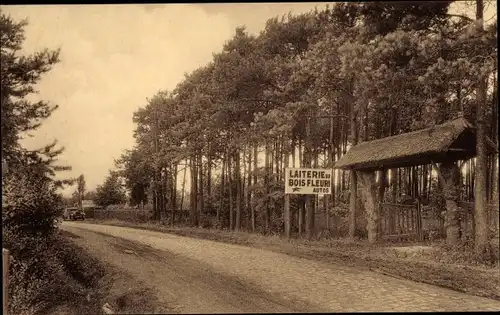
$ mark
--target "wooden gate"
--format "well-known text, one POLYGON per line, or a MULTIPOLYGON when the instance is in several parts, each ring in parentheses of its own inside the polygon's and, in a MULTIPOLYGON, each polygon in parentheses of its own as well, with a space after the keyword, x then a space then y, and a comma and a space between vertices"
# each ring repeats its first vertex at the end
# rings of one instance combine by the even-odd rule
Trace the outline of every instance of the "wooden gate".
POLYGON ((422 217, 420 204, 407 205, 387 203, 379 203, 379 227, 380 235, 383 240, 395 240, 412 239, 420 241, 423 241, 422 217))

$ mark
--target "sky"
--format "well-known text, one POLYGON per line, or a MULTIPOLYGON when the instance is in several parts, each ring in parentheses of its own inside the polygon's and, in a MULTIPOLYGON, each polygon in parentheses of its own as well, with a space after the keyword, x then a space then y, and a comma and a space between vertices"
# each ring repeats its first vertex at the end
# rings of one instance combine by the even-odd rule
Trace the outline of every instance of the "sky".
MULTIPOLYGON (((72 171, 66 172, 59 177, 75 177, 84 173, 88 190, 92 190, 102 183, 108 172, 125 149, 131 149, 134 144, 132 115, 138 109, 146 105, 146 99, 160 90, 173 89, 183 79, 184 75, 209 62, 212 58, 212 54, 220 51, 224 43, 232 37, 237 26, 245 25, 250 33, 257 33, 263 29, 267 19, 290 12, 294 13, 307 12, 315 7, 322 8, 328 3, 305 2, 301 3, 184 4, 114 5, 37 5, 2 6, 2 10, 17 20, 27 18, 29 23, 25 30, 26 39, 23 46, 23 53, 29 54, 45 48, 54 49, 61 48, 60 62, 37 85, 38 93, 32 100, 46 100, 60 107, 32 136, 22 142, 28 148, 38 148, 55 140, 66 149, 59 159, 60 163, 72 166, 72 171)), ((486 10, 486 19, 496 11, 496 2, 486 10)), ((69 195, 75 188, 68 186, 63 194, 69 195)), ((455 12, 462 12, 465 8, 459 7, 455 12)))
MULTIPOLYGON (((60 106, 33 136, 22 141, 27 148, 40 147, 56 139, 66 149, 60 157, 60 163, 72 166, 72 171, 63 173, 60 177, 72 177, 84 173, 88 191, 100 185, 123 151, 134 146, 133 131, 135 126, 132 120, 133 112, 146 104, 146 99, 162 89, 173 89, 183 79, 184 75, 211 61, 213 53, 220 51, 225 41, 232 37, 237 26, 245 24, 250 32, 256 33, 263 29, 267 19, 291 11, 295 13, 309 11, 316 3, 276 4, 246 4, 198 4, 126 5, 2 6, 3 10, 17 20, 27 18, 29 23, 25 30, 26 40, 23 46, 23 52, 28 54, 45 48, 54 49, 61 48, 60 62, 36 85, 39 92, 34 98, 49 101, 60 106)), ((64 191, 66 195, 75 188, 70 187, 64 191)))

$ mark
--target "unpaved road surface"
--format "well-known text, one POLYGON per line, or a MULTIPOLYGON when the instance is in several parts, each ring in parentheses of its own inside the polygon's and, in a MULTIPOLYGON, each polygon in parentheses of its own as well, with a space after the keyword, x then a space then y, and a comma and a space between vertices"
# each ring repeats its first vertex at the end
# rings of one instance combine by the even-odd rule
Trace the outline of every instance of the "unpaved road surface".
POLYGON ((297 312, 426 311, 463 311, 500 310, 500 301, 473 296, 434 286, 397 279, 368 271, 293 257, 260 249, 184 237, 157 232, 130 228, 71 222, 64 222, 61 228, 84 239, 86 248, 103 259, 154 288, 161 303, 176 313, 226 313, 297 312))

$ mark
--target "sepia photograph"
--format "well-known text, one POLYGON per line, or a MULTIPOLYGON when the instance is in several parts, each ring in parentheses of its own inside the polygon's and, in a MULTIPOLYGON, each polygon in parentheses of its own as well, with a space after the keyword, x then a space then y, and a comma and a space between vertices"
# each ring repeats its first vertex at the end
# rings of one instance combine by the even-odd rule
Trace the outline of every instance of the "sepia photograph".
POLYGON ((500 273, 497 0, 434 1, 287 2, 48 4, 0 4, 0 26, 3 315, 315 313, 400 312, 500 312, 500 273))

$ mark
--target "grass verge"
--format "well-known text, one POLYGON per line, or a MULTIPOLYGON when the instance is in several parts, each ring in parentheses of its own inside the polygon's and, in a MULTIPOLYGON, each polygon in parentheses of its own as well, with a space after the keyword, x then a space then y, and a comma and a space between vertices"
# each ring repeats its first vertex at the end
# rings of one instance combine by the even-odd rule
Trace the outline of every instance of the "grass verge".
MULTIPOLYGON (((114 314, 141 314, 156 313, 157 307, 155 293, 144 284, 137 281, 122 271, 100 261, 97 257, 93 256, 78 244, 78 236, 65 231, 60 231, 60 242, 56 247, 58 253, 48 253, 58 257, 64 271, 54 277, 60 279, 57 290, 67 292, 64 297, 58 296, 47 297, 44 301, 43 308, 36 309, 35 313, 39 314, 70 315, 99 314, 105 314, 103 307, 106 303, 114 314)), ((21 313, 30 315, 30 307, 26 307, 21 313)))
POLYGON ((498 266, 490 266, 474 263, 470 260, 464 260, 460 264, 449 258, 454 257, 452 249, 438 245, 420 246, 421 250, 415 251, 415 244, 385 244, 373 245, 363 241, 333 240, 320 240, 310 241, 302 239, 294 239, 286 240, 279 236, 265 236, 258 234, 243 232, 233 232, 209 229, 182 227, 172 227, 151 223, 133 223, 115 220, 97 220, 93 223, 150 230, 190 237, 248 246, 265 249, 298 257, 347 266, 362 268, 390 276, 439 286, 474 295, 500 300, 500 274, 498 266))

